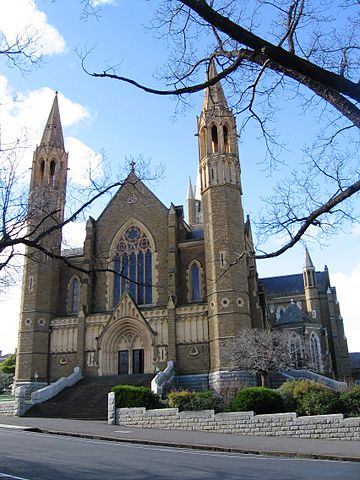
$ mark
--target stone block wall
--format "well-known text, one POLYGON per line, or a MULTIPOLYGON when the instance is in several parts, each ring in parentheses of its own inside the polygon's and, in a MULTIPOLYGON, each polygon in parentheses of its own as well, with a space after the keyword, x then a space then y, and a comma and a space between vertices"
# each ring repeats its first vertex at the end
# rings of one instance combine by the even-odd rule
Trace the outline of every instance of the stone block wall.
POLYGON ((14 415, 15 403, 14 401, 3 401, 5 402, 0 402, 0 416, 12 416, 14 415))
POLYGON ((200 374, 196 375, 176 375, 176 385, 177 389, 184 389, 192 391, 199 391, 208 390, 209 387, 208 374, 200 374))
MULTIPOLYGON (((121 408, 113 411, 114 415, 108 415, 117 425, 134 426, 145 428, 173 429, 186 430, 209 431, 220 433, 227 433, 248 435, 327 439, 346 440, 360 440, 360 417, 354 418, 344 418, 342 414, 298 417, 296 413, 289 413, 257 415, 252 412, 235 412, 215 414, 213 410, 179 412, 177 408, 157 409, 148 411, 144 408, 121 408)), ((109 408, 115 408, 113 403, 109 404, 109 408)))

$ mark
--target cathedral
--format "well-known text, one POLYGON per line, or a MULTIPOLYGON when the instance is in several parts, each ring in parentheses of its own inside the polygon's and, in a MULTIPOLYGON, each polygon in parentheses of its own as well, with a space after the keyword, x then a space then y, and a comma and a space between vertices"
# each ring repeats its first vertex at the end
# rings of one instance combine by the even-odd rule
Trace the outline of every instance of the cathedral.
MULTIPOLYGON (((201 113, 197 122, 199 150, 199 184, 195 190, 189 181, 186 202, 186 219, 183 206, 165 206, 137 176, 133 164, 126 180, 97 219, 89 218, 86 224, 86 237, 82 248, 62 250, 62 230, 66 195, 68 154, 65 150, 57 94, 54 100, 42 138, 34 153, 31 174, 28 212, 29 236, 42 237, 39 249, 27 248, 24 268, 16 368, 16 383, 39 387, 69 374, 79 365, 84 376, 154 373, 165 368, 168 360, 174 360, 177 386, 189 388, 220 388, 228 382, 239 381, 254 385, 254 379, 248 372, 231 370, 227 353, 228 341, 244 329, 276 328, 290 330, 289 347, 301 364, 305 343, 309 348, 314 371, 332 378, 344 379, 350 376, 347 345, 335 288, 331 285, 328 269, 317 272, 306 249, 303 271, 292 275, 260 279, 257 272, 249 217, 244 217, 236 119, 229 108, 221 84, 217 83, 206 90, 201 113)), ((209 76, 215 76, 215 67, 210 65, 209 76)))

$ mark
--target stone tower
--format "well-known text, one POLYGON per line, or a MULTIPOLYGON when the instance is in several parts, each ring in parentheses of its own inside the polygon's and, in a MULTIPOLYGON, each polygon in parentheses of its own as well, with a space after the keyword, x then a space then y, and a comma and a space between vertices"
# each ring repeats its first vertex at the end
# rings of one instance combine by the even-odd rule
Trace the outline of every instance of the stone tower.
POLYGON ((56 94, 40 144, 36 147, 33 157, 28 206, 28 237, 40 244, 41 249, 35 249, 30 246, 26 247, 23 280, 16 367, 16 382, 37 383, 44 383, 48 381, 49 325, 50 319, 57 314, 58 300, 60 267, 59 262, 51 256, 60 254, 62 236, 61 225, 64 215, 68 155, 65 151, 57 94, 56 94))
POLYGON ((316 271, 307 248, 305 248, 305 258, 303 270, 304 287, 305 295, 306 307, 309 317, 313 319, 313 321, 320 321, 320 306, 319 297, 316 279, 316 271))
MULTIPOLYGON (((227 341, 236 335, 241 328, 251 328, 248 274, 248 256, 246 250, 244 224, 244 216, 241 199, 240 169, 237 138, 236 120, 228 106, 220 83, 217 83, 206 90, 201 114, 198 119, 199 159, 204 227, 207 290, 209 310, 210 372, 218 372, 214 378, 227 369, 229 361, 224 354, 227 341)), ((208 77, 213 79, 216 74, 215 66, 212 62, 209 68, 208 77)))

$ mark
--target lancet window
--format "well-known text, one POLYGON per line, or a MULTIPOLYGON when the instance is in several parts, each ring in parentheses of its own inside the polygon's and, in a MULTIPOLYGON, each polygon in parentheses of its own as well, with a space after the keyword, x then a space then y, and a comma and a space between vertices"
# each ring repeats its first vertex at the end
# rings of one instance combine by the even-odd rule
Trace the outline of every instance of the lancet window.
POLYGON ((303 364, 304 354, 304 350, 303 343, 301 338, 296 332, 292 332, 289 339, 289 348, 290 354, 294 360, 296 369, 297 368, 301 368, 303 364))
POLYGON ((202 300, 202 282, 201 269, 200 265, 197 261, 193 261, 189 266, 188 273, 189 296, 189 300, 193 302, 198 302, 202 300))
POLYGON ((79 305, 79 290, 80 282, 78 277, 73 277, 70 282, 69 287, 69 312, 70 314, 74 314, 78 313, 79 305))
POLYGON ((123 292, 128 288, 130 295, 139 305, 152 303, 152 251, 151 244, 145 232, 135 225, 130 225, 120 238, 116 246, 114 261, 114 306, 118 303, 123 292))
POLYGON ((312 332, 310 336, 310 350, 311 362, 313 367, 316 371, 320 372, 322 371, 321 352, 320 341, 318 335, 313 332, 312 332))

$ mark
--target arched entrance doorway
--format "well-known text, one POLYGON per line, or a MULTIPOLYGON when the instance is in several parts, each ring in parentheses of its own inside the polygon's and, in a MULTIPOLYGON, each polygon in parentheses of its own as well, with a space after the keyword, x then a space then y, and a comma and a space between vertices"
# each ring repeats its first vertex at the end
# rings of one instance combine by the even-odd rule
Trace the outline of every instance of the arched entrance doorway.
POLYGON ((141 373, 153 373, 153 334, 147 324, 141 319, 125 317, 113 321, 104 331, 99 340, 100 353, 99 351, 100 375, 136 374, 141 373))

